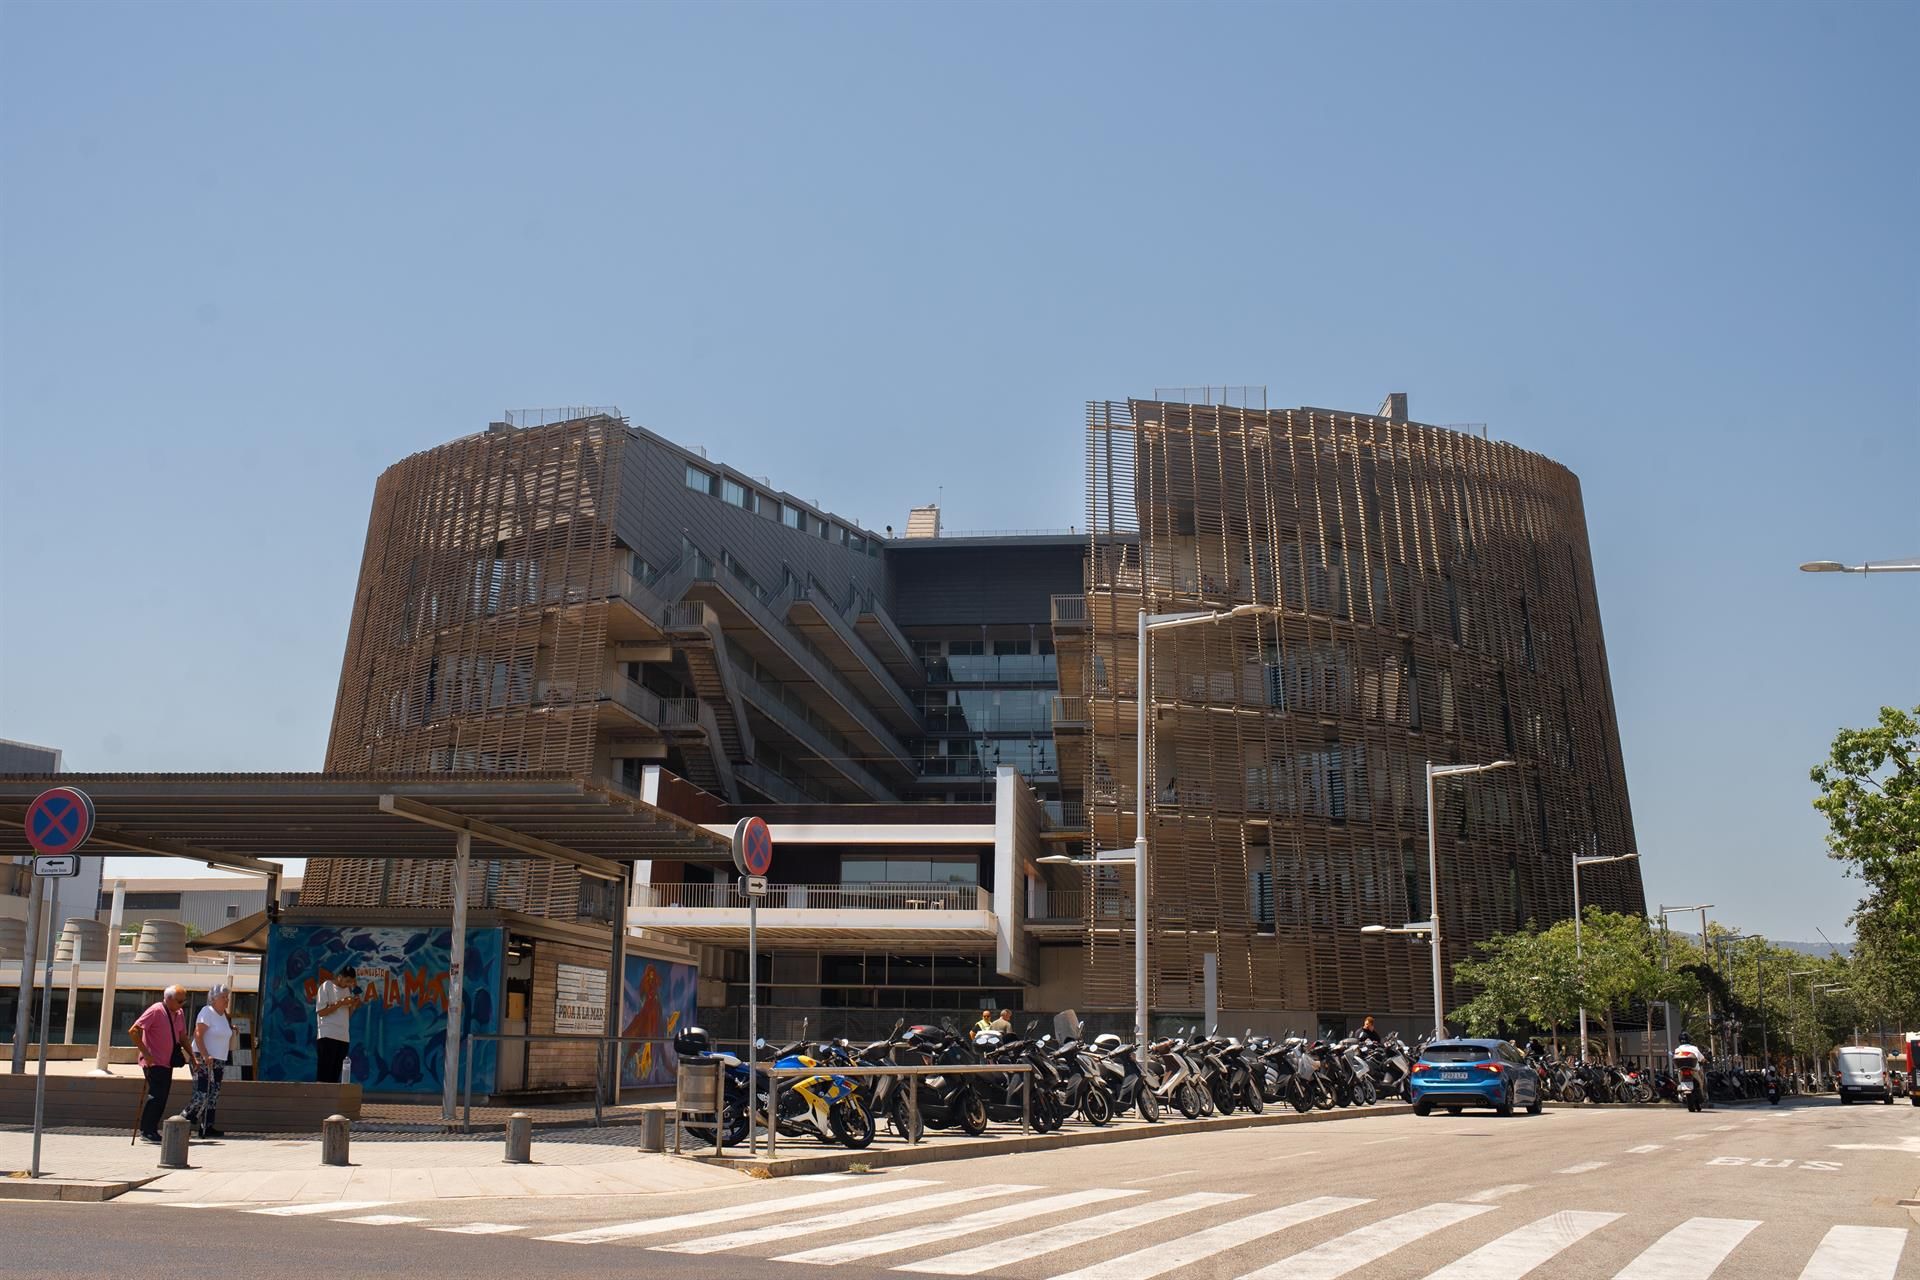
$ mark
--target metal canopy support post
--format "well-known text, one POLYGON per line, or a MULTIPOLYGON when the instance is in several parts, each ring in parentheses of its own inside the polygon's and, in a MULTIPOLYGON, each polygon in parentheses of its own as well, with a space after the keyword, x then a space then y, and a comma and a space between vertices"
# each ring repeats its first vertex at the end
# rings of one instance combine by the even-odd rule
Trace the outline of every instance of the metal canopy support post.
POLYGON ((457 1089, 462 1059, 462 1038, 464 1007, 464 963, 466 948, 467 909, 471 851, 471 834, 465 831, 457 833, 453 889, 452 928, 449 949, 449 966, 445 1062, 443 1072, 443 1120, 451 1125, 455 1118, 457 1089))
POLYGON ((125 878, 117 878, 114 884, 110 921, 107 937, 101 1008, 93 1074, 101 1075, 110 1074, 108 1067, 113 1026, 113 1013, 117 992, 117 976, 121 931, 123 926, 126 885, 125 878))
POLYGON ((41 893, 33 892, 28 895, 28 914, 25 940, 22 952, 14 1034, 12 1038, 11 1069, 12 1074, 24 1074, 26 1067, 26 1049, 31 1017, 31 1004, 33 992, 33 968, 36 960, 38 935, 43 914, 41 893))
POLYGON ((611 935, 607 998, 603 1033, 614 1041, 611 1054, 603 1068, 607 1079, 606 1094, 610 1106, 619 1106, 624 1047, 616 1041, 622 1034, 625 962, 629 896, 631 892, 632 867, 625 867, 622 879, 616 884, 613 896, 613 926, 611 935))

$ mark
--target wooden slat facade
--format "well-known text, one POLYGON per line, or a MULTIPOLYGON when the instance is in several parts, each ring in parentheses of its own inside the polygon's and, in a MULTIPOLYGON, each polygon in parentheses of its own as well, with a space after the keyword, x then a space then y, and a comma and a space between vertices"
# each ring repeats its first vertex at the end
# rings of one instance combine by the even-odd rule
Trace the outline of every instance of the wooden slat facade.
MULTIPOLYGON (((1088 406, 1089 549, 1085 627, 1057 628, 1063 684, 1088 698, 1084 785, 1092 839, 1102 844, 1134 837, 1138 614, 1265 604, 1276 612, 1156 634, 1153 645, 1151 953, 1157 1009, 1199 1009, 1205 953, 1218 951, 1221 1008, 1419 1016, 1432 998, 1426 948, 1361 936, 1359 926, 1427 917, 1423 763, 1517 759, 1525 767, 1437 785, 1443 935, 1449 968, 1491 933, 1571 914, 1571 856, 1634 852, 1635 844, 1579 485, 1566 468, 1512 445, 1402 420, 1313 409, 1275 410, 1135 401, 1088 406)), ((1131 933, 1089 924, 1085 972, 1090 1006, 1125 1009, 1132 1001, 1131 933)), ((1637 863, 1618 863, 1585 873, 1584 901, 1620 911, 1645 910, 1637 863)))

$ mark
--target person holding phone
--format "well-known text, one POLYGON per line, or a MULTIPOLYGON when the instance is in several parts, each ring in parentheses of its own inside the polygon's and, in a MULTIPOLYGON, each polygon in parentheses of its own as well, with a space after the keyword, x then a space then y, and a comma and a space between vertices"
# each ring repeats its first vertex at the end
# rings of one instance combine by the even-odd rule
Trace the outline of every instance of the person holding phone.
POLYGON ((316 1082, 336 1084, 341 1082, 342 1068, 348 1053, 350 1037, 350 1014, 365 1000, 353 964, 344 965, 330 978, 321 983, 316 994, 317 1048, 316 1082))

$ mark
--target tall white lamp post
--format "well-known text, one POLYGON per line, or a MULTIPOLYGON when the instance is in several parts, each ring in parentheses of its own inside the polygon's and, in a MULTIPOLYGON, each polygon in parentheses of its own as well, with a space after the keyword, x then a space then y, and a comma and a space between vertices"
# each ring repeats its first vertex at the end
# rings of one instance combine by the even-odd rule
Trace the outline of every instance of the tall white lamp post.
POLYGON ((1484 764, 1458 765, 1437 765, 1430 761, 1425 764, 1426 821, 1428 840, 1430 919, 1431 960, 1433 977, 1434 1036, 1444 1038, 1447 1034, 1445 1020, 1441 920, 1437 865, 1437 836, 1435 822, 1435 778, 1473 775, 1511 767, 1516 762, 1503 759, 1484 764))
POLYGON ((1805 563, 1799 566, 1802 572, 1819 573, 1833 572, 1852 573, 1906 572, 1920 572, 1920 560, 1869 562, 1858 565, 1848 565, 1834 561, 1817 561, 1805 563))
POLYGON ((1588 1026, 1587 1011, 1584 1002, 1584 968, 1582 935, 1581 872, 1585 867, 1624 861, 1637 860, 1638 854, 1580 856, 1576 853, 1573 858, 1573 892, 1576 947, 1576 971, 1581 983, 1581 999, 1579 1011, 1580 1062, 1585 1063, 1588 1058, 1588 1026))

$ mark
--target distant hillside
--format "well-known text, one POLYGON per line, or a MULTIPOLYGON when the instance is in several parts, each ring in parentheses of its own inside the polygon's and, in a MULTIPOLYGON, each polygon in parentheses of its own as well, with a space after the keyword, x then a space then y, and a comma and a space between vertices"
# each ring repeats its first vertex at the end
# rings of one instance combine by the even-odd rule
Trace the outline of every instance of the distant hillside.
MULTIPOLYGON (((1842 957, 1850 956, 1851 943, 1847 941, 1838 942, 1832 949, 1824 942, 1808 942, 1792 941, 1769 938, 1766 940, 1770 945, 1810 956, 1826 957, 1832 954, 1835 948, 1842 957)), ((1675 930, 1675 934, 1697 945, 1699 941, 1698 935, 1675 930)))

